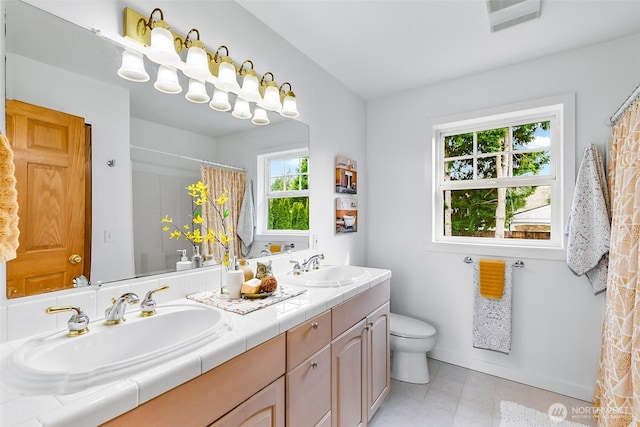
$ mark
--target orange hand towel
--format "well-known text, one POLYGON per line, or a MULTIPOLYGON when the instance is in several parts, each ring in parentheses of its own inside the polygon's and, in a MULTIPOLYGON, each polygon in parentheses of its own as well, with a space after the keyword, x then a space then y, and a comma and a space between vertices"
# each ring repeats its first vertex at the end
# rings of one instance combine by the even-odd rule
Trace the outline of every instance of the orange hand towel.
POLYGON ((481 296, 487 298, 498 299, 502 298, 504 286, 505 270, 505 260, 479 259, 479 279, 480 283, 479 287, 481 296))

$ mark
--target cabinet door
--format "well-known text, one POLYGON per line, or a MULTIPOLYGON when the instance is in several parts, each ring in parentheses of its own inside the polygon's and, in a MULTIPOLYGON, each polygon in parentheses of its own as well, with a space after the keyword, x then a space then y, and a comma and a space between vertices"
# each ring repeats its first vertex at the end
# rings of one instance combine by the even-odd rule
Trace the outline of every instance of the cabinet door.
POLYGON ((331 361, 330 346, 326 345, 325 347, 301 363, 293 370, 286 374, 286 384, 287 426, 298 427, 312 427, 321 421, 331 408, 331 361))
POLYGON ((209 426, 212 427, 285 427, 285 422, 284 412, 285 406, 284 394, 285 386, 284 376, 280 378, 253 396, 220 419, 209 426))
POLYGON ((390 389, 390 364, 389 341, 389 303, 387 302, 368 316, 367 319, 368 336, 367 343, 368 348, 367 381, 367 402, 368 420, 371 419, 388 394, 390 389))
POLYGON ((331 348, 332 378, 332 427, 353 427, 367 425, 367 410, 365 382, 366 368, 365 320, 363 319, 332 341, 331 348))

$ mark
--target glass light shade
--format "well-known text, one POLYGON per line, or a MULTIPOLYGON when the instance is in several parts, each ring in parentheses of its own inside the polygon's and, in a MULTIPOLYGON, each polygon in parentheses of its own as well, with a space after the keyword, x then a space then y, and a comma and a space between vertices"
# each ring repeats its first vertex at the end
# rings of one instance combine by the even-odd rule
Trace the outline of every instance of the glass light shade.
POLYGON ((209 102, 210 99, 206 91, 205 83, 202 81, 194 79, 189 79, 189 88, 185 98, 191 102, 196 103, 204 103, 209 102))
POLYGON ((282 105, 280 101, 280 96, 278 88, 275 86, 267 86, 264 92, 264 96, 263 101, 260 102, 260 106, 261 106, 268 110, 278 112, 278 113, 282 110, 282 105))
POLYGON ((149 51, 147 53, 147 57, 152 61, 162 65, 166 65, 176 67, 180 62, 180 58, 177 52, 176 53, 173 36, 168 29, 160 27, 154 27, 151 32, 151 43, 149 51))
POLYGON ((299 116, 299 111, 298 113, 297 106, 295 96, 294 97, 290 91, 284 97, 282 108, 280 114, 285 117, 294 118, 299 116))
POLYGON ((240 87, 236 79, 236 70, 234 65, 230 63, 222 61, 219 65, 218 77, 216 87, 225 92, 239 93, 240 87))
POLYGON ((249 103, 245 100, 238 97, 236 101, 234 109, 232 113, 233 117, 240 119, 250 119, 252 116, 250 109, 249 103))
POLYGON ((254 110, 254 114, 252 119, 252 123, 256 125, 267 125, 271 122, 270 121, 268 117, 267 112, 264 108, 257 106, 256 106, 254 110))
POLYGON ((217 88, 214 88, 212 98, 209 106, 213 109, 217 111, 225 112, 231 110, 231 105, 229 101, 228 93, 221 90, 217 88))
POLYGON ((181 92, 182 88, 179 83, 176 69, 174 68, 163 65, 159 65, 158 72, 156 83, 155 81, 154 86, 158 91, 165 93, 172 94, 176 94, 181 92))
POLYGON ((261 102, 262 98, 259 92, 259 83, 257 78, 255 74, 247 72, 244 76, 243 81, 242 87, 239 94, 242 98, 249 102, 255 102, 253 103, 261 102))
POLYGON ((197 46, 190 46, 187 52, 186 64, 182 71, 188 77, 202 81, 205 81, 213 76, 212 75, 209 70, 208 58, 206 52, 201 48, 197 46))
POLYGON ((144 66, 143 54, 137 52, 125 49, 122 54, 122 62, 121 66, 117 72, 118 75, 124 79, 136 82, 147 82, 150 78, 144 66))

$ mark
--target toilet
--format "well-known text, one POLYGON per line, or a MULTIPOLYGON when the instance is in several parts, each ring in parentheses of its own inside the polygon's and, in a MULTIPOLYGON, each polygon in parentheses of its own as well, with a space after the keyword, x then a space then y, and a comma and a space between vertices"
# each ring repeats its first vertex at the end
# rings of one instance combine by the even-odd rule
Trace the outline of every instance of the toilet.
POLYGON ((409 317, 393 313, 389 315, 390 329, 391 373, 391 378, 405 382, 423 384, 430 382, 426 353, 434 348, 436 341, 436 329, 428 323, 409 317))

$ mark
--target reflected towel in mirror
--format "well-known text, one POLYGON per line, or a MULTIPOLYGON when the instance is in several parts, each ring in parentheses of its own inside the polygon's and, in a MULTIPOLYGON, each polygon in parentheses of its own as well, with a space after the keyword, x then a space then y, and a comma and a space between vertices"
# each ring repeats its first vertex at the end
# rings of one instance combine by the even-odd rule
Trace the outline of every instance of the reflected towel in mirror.
POLYGON ((18 211, 18 206, 15 173, 15 168, 13 160, 13 153, 8 140, 3 134, 0 134, 0 181, 2 184, 0 187, 0 262, 6 262, 16 258, 16 250, 19 244, 18 211))

